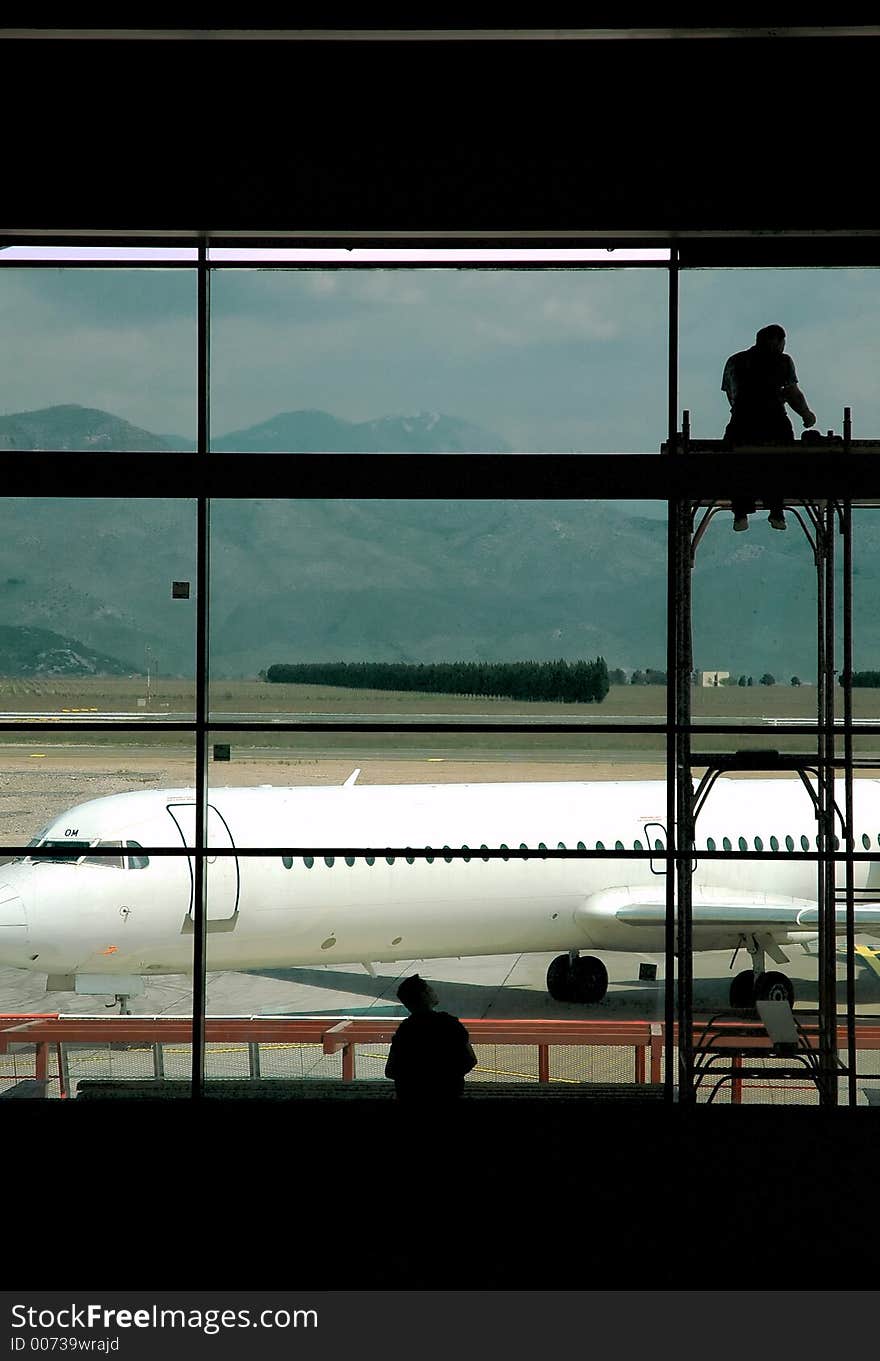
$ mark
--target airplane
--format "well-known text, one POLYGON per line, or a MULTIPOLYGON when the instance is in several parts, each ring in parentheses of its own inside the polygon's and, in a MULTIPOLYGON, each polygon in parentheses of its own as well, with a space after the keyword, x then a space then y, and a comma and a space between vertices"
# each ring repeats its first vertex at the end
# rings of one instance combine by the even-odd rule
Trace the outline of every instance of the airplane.
MULTIPOLYGON (((406 959, 558 951, 547 972, 547 988, 553 999, 588 1004, 601 1003, 609 986, 606 966, 593 951, 664 952, 666 908, 666 787, 663 781, 491 783, 377 786, 357 785, 358 770, 341 787, 212 787, 207 805, 206 912, 208 966, 213 970, 250 970, 343 962, 373 965, 406 959), (542 851, 558 849, 649 851, 643 858, 544 858, 542 851), (270 855, 242 855, 244 848, 273 848, 270 855), (504 857, 510 849, 531 851, 529 857, 504 857), (362 852, 332 854, 334 846, 362 852)), ((0 867, 0 964, 47 973, 47 989, 111 996, 121 1003, 144 992, 144 978, 192 971, 196 792, 181 788, 120 793, 79 804, 53 818, 29 844, 42 849, 0 867), (180 854, 150 854, 174 846, 180 854)), ((762 999, 794 1001, 794 987, 787 975, 764 964, 789 962, 784 948, 799 945, 814 955, 818 931, 816 863, 783 854, 817 847, 814 805, 798 779, 719 779, 700 813, 692 885, 694 950, 746 950, 752 965, 731 979, 730 1005, 744 1008, 762 999), (702 851, 783 851, 768 859, 706 858, 702 851)), ((880 937, 880 781, 868 778, 854 783, 856 850, 875 850, 878 858, 856 861, 856 932, 880 937)), ((844 908, 837 907, 835 931, 845 931, 844 908)))

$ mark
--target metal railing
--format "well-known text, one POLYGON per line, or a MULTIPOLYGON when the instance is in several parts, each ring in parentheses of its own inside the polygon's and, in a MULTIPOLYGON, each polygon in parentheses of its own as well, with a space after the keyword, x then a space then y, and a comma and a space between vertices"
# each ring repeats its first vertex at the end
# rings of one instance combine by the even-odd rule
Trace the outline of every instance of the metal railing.
MULTIPOLYGON (((665 1025, 660 1021, 606 1019, 465 1019, 479 1061, 474 1078, 544 1084, 599 1080, 657 1085, 663 1080, 665 1025), (498 1051, 507 1046, 532 1050, 534 1056, 514 1069, 497 1063, 498 1051)), ((125 1075, 161 1079, 187 1076, 193 1035, 191 1018, 161 1016, 91 1016, 46 1013, 0 1016, 0 1053, 15 1057, 14 1070, 0 1076, 8 1084, 30 1082, 32 1090, 65 1098, 72 1095, 81 1072, 72 1076, 71 1068, 125 1054, 132 1055, 125 1075)), ((298 1062, 297 1076, 327 1077, 329 1059, 334 1073, 345 1081, 381 1079, 386 1052, 370 1053, 370 1048, 389 1045, 401 1017, 208 1017, 205 1021, 206 1061, 215 1076, 257 1079, 290 1077, 291 1051, 298 1062)), ((863 1023, 856 1028, 859 1050, 880 1050, 880 1024, 863 1023)), ((807 1044, 818 1045, 816 1023, 803 1024, 807 1044)), ((730 1101, 742 1102, 744 1080, 732 1083, 730 1101)), ((698 1041, 702 1021, 696 1020, 693 1037, 698 1041)), ((768 1066, 767 1081, 773 1081, 773 1069, 768 1066)), ((880 1072, 863 1076, 880 1079, 880 1072)), ((761 1043, 753 1037, 749 1047, 761 1043)))

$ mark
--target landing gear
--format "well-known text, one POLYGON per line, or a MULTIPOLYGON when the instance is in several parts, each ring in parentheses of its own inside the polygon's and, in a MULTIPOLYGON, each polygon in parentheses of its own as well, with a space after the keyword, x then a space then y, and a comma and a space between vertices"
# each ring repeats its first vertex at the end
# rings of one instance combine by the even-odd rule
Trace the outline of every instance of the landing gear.
POLYGON ((560 955, 551 962, 546 975, 546 987, 552 999, 559 1001, 571 1001, 571 962, 568 955, 560 955))
POLYGON ((753 968, 738 973, 730 983, 730 1007, 737 1009, 753 1009, 756 1002, 765 1000, 786 1001, 793 1006, 795 996, 793 984, 788 976, 778 971, 764 971, 765 949, 754 936, 741 941, 750 954, 753 968))
POLYGON ((729 997, 731 1009, 748 1009, 754 1007, 755 997, 755 977, 752 970, 743 970, 737 974, 731 982, 729 997))
POLYGON ((130 999, 128 994, 115 994, 112 1001, 105 1003, 105 1007, 110 1008, 119 1005, 119 1015, 131 1015, 130 1008, 128 1004, 130 999))
POLYGON ((794 998, 794 989, 790 979, 782 973, 777 971, 767 971, 762 973, 755 979, 754 992, 756 1001, 786 1001, 793 1006, 794 998))
POLYGON ((575 953, 556 957, 549 966, 547 974, 547 989, 554 1000, 587 1004, 599 1003, 604 997, 608 986, 608 973, 602 961, 595 957, 589 956, 580 957, 575 953))

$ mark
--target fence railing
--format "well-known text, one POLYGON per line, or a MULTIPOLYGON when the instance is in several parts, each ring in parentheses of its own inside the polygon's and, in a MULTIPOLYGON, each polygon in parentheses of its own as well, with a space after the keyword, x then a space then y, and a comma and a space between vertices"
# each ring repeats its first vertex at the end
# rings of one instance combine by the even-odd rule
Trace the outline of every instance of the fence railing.
MULTIPOLYGON (((0 1054, 16 1054, 16 1072, 4 1075, 7 1082, 27 1080, 41 1084, 46 1095, 70 1096, 76 1079, 71 1080, 71 1058, 86 1052, 140 1050, 148 1060, 153 1079, 169 1076, 169 1055, 176 1055, 176 1075, 186 1077, 193 1027, 188 1017, 148 1016, 98 1016, 42 1013, 36 1014, 0 1015, 0 1054), (33 1049, 33 1070, 20 1072, 18 1061, 25 1059, 24 1048, 33 1049)), ((617 1060, 606 1054, 602 1079, 657 1084, 663 1080, 665 1025, 659 1021, 612 1019, 463 1019, 479 1057, 482 1047, 525 1047, 537 1052, 527 1071, 502 1072, 503 1077, 541 1083, 583 1081, 582 1065, 569 1064, 569 1075, 552 1072, 551 1053, 558 1048, 589 1051, 594 1059, 598 1050, 618 1052, 617 1060), (631 1050, 631 1060, 622 1064, 620 1051, 631 1050)), ((256 1079, 286 1074, 267 1072, 267 1047, 310 1049, 317 1059, 339 1055, 343 1081, 358 1078, 358 1055, 371 1060, 373 1077, 380 1076, 384 1055, 368 1055, 368 1047, 389 1045, 401 1017, 207 1017, 205 1024, 206 1045, 246 1058, 246 1071, 233 1074, 256 1079)), ((880 1024, 865 1023, 857 1026, 857 1049, 880 1050, 880 1024)), ((807 1022, 802 1027, 810 1044, 818 1043, 816 1027, 807 1022)), ((742 1101, 742 1082, 732 1085, 731 1101, 742 1101)), ((489 1064, 480 1064, 472 1076, 485 1080, 489 1064)), ((845 1050, 847 1039, 846 1027, 840 1026, 837 1043, 845 1050)), ((315 1075, 326 1076, 326 1068, 313 1064, 315 1075)), ((694 1032, 697 1041, 703 1022, 695 1021, 694 1032)))

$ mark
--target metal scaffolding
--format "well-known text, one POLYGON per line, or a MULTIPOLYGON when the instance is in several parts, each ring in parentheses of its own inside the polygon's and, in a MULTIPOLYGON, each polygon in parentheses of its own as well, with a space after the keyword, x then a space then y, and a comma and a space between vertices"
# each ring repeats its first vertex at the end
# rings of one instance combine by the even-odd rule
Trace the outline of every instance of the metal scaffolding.
MULTIPOLYGON (((856 766, 876 766, 876 760, 855 760, 853 752, 852 679, 852 497, 835 500, 785 499, 810 547, 816 571, 817 664, 815 750, 785 757, 775 750, 694 755, 691 694, 693 666, 692 579, 698 549, 714 516, 730 502, 680 496, 670 499, 670 576, 674 583, 675 611, 668 624, 673 637, 675 664, 669 681, 673 690, 676 818, 675 838, 670 837, 670 869, 675 864, 679 1097, 684 1101, 694 1100, 694 1061, 692 975, 693 914, 692 877, 696 861, 696 818, 721 770, 796 771, 813 802, 817 821, 818 1009, 820 1100, 826 1107, 838 1104, 839 1080, 846 1076, 848 1104, 856 1103, 856 1054, 854 993, 855 917, 853 806, 853 771, 856 766), (842 729, 835 726, 835 529, 842 539, 842 729), (840 1060, 837 1025, 837 906, 845 910, 847 1027, 846 1060, 840 1060), (842 809, 835 798, 835 770, 843 771, 844 797, 842 809), (694 789, 694 768, 706 771, 694 789), (838 886, 838 865, 843 868, 843 884, 838 886)), ((733 456, 768 455, 768 447, 731 448, 720 440, 692 440, 688 411, 683 412, 682 429, 662 451, 678 455, 724 451, 733 456)), ((850 409, 845 407, 842 438, 829 433, 824 439, 846 461, 853 449, 850 409)), ((802 455, 805 445, 773 445, 773 456, 802 455)), ((880 448, 880 441, 858 441, 858 449, 880 448)), ((792 463, 792 482, 796 481, 796 465, 792 463)))

